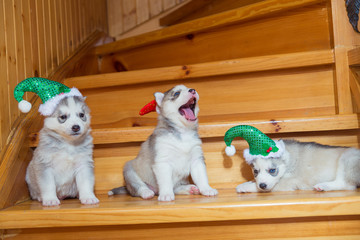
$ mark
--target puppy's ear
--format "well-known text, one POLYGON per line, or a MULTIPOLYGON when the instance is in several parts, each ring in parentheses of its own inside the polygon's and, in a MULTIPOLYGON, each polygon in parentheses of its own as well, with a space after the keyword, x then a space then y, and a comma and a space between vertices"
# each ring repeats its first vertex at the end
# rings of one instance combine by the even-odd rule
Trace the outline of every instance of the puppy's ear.
POLYGON ((157 92, 153 95, 155 96, 155 100, 157 105, 156 107, 156 111, 159 115, 160 112, 159 107, 161 107, 164 96, 164 94, 160 92, 157 92))

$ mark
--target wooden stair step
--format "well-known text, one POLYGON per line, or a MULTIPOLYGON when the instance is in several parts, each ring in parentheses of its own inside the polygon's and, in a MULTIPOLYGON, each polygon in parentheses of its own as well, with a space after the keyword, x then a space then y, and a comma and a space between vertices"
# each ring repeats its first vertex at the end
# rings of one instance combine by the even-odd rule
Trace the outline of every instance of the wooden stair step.
MULTIPOLYGON (((282 119, 241 121, 223 122, 215 122, 201 123, 199 127, 199 133, 201 138, 218 137, 223 137, 226 131, 230 128, 236 125, 251 125, 257 127, 266 134, 273 133, 290 133, 299 132, 322 131, 344 130, 355 129, 359 128, 359 114, 350 114, 348 115, 340 115, 326 116, 282 119)), ((92 127, 92 135, 94 139, 94 144, 99 144, 120 143, 145 141, 152 132, 155 126, 133 127, 128 127, 116 128, 110 123, 107 128, 98 128, 92 127)), ((36 147, 38 143, 38 133, 32 133, 30 136, 30 147, 36 147)))
POLYGON ((217 14, 176 25, 148 33, 143 34, 104 45, 96 47, 94 51, 96 55, 103 55, 127 50, 165 40, 181 36, 185 36, 196 32, 208 30, 214 28, 241 22, 257 19, 266 16, 275 14, 279 12, 290 10, 317 3, 324 1, 322 0, 268 0, 236 9, 217 14))
POLYGON ((293 218, 339 216, 347 215, 352 216, 360 214, 360 191, 347 191, 325 192, 303 191, 268 193, 237 194, 233 188, 219 189, 219 195, 215 197, 206 197, 197 195, 185 196, 177 195, 175 202, 158 202, 156 198, 145 200, 124 195, 113 196, 99 195, 100 205, 88 206, 81 205, 78 199, 71 199, 63 200, 61 205, 57 207, 43 207, 39 202, 30 200, 0 211, 0 229, 33 228, 83 226, 101 226, 139 224, 198 222, 241 220, 293 218))
POLYGON ((315 51, 273 55, 254 57, 234 59, 195 64, 180 66, 175 66, 123 72, 92 75, 69 78, 65 79, 64 83, 68 86, 75 86, 80 89, 88 89, 117 86, 128 85, 184 79, 224 75, 246 73, 293 68, 307 67, 314 66, 325 65, 334 63, 334 55, 333 50, 321 50, 315 51))

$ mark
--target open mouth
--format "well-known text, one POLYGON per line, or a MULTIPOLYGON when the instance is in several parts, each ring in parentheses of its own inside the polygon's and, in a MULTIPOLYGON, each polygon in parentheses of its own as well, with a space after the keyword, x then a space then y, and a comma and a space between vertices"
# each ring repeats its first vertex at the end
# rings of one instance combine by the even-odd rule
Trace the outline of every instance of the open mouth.
POLYGON ((195 114, 196 98, 194 97, 192 97, 186 104, 182 105, 179 109, 179 113, 183 116, 189 121, 195 121, 197 120, 197 116, 196 118, 195 114))

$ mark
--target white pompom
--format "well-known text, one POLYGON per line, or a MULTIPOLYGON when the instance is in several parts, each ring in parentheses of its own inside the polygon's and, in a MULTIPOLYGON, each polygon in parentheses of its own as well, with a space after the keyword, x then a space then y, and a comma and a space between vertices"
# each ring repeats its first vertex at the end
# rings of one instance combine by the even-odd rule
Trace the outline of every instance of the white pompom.
POLYGON ((19 108, 21 112, 26 113, 28 113, 31 109, 32 106, 31 103, 25 100, 23 100, 19 102, 18 107, 19 108))
POLYGON ((229 156, 233 156, 236 152, 236 150, 234 146, 232 145, 225 148, 226 155, 227 154, 229 156))

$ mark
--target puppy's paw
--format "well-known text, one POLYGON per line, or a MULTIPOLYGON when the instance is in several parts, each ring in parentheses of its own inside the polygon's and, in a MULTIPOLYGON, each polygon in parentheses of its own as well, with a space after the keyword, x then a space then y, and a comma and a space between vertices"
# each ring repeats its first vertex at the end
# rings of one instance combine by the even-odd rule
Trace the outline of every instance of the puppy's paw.
POLYGON ((190 188, 189 193, 192 195, 199 195, 200 194, 200 190, 196 187, 198 186, 192 185, 190 188))
POLYGON ((188 185, 181 185, 179 186, 174 190, 175 194, 184 195, 196 195, 200 194, 200 191, 196 185, 190 184, 188 185))
POLYGON ((320 184, 316 184, 314 187, 314 190, 321 192, 319 191, 328 191, 325 189, 329 188, 325 185, 327 184, 321 183, 320 184))
POLYGON ((254 182, 248 181, 250 182, 246 182, 238 185, 236 188, 237 193, 241 193, 254 192, 258 192, 256 185, 256 183, 254 182))
POLYGON ((214 196, 218 195, 218 191, 215 189, 211 188, 208 188, 200 190, 200 193, 205 196, 214 196))
POLYGON ((139 196, 144 199, 147 200, 145 199, 150 199, 154 197, 155 195, 155 194, 152 190, 148 189, 144 189, 146 188, 142 189, 143 190, 139 191, 139 196))
POLYGON ((53 198, 51 199, 43 199, 42 204, 44 206, 48 206, 46 207, 51 206, 56 206, 60 205, 60 200, 57 198, 53 198))
POLYGON ((165 201, 163 202, 174 201, 175 199, 175 195, 172 193, 168 193, 170 194, 160 194, 158 198, 158 201, 165 201))
POLYGON ((95 196, 93 197, 85 198, 81 198, 80 201, 82 204, 91 205, 98 204, 99 202, 99 201, 95 196))

